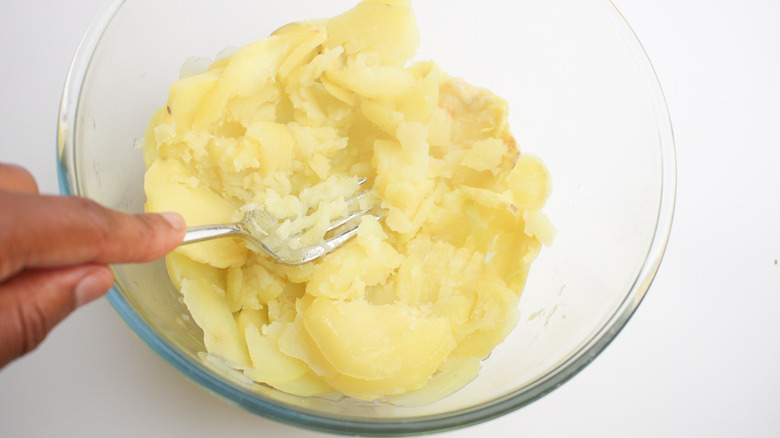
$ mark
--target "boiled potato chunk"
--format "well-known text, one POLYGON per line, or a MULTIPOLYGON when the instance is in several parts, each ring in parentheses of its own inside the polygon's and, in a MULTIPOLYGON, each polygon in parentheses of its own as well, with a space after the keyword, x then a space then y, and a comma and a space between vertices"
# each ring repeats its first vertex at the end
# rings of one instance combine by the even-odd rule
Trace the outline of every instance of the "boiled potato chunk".
POLYGON ((304 315, 304 327, 324 357, 338 373, 337 377, 325 380, 344 393, 359 395, 363 398, 372 398, 373 394, 392 394, 422 387, 456 345, 447 318, 422 316, 411 307, 400 304, 378 306, 362 301, 335 301, 317 297, 304 315))
POLYGON ((543 207, 552 190, 549 173, 545 166, 539 158, 531 155, 523 154, 518 160, 507 178, 507 182, 517 203, 530 209, 538 209, 543 207))
POLYGON ((143 136, 147 211, 180 211, 189 226, 235 222, 249 209, 261 209, 268 247, 304 248, 330 237, 330 224, 358 209, 372 209, 357 222, 356 236, 334 251, 310 263, 294 266, 279 264, 262 252, 249 249, 243 241, 229 238, 182 246, 166 257, 167 269, 173 286, 179 289, 195 323, 202 329, 205 349, 256 382, 297 396, 339 400, 344 397, 411 407, 434 403, 475 380, 483 362, 517 325, 519 300, 533 261, 556 233, 543 208, 551 192, 551 177, 540 158, 520 151, 508 127, 508 102, 491 92, 446 74, 432 60, 411 61, 421 41, 410 0, 364 0, 352 9, 330 19, 303 21, 282 26, 267 38, 253 42, 171 84, 165 105, 152 114, 143 136))
POLYGON ((522 216, 525 223, 524 231, 526 234, 535 238, 541 243, 548 246, 552 244, 554 237, 557 232, 555 228, 551 223, 548 217, 540 210, 526 210, 522 216))
POLYGON ((192 128, 193 121, 196 113, 204 96, 215 87, 220 77, 221 72, 217 70, 181 79, 171 85, 169 92, 168 103, 166 110, 169 110, 178 135, 182 135, 192 128))
POLYGON ((392 245, 386 241, 387 237, 375 218, 368 217, 359 225, 357 238, 339 251, 330 254, 324 258, 319 269, 314 272, 306 287, 307 293, 312 296, 334 299, 358 299, 364 296, 369 288, 385 283, 387 279, 391 277, 400 264, 403 258, 392 245))
POLYGON ((316 374, 310 371, 308 371, 299 378, 289 382, 279 383, 274 386, 278 389, 287 393, 304 397, 331 395, 331 398, 339 399, 344 397, 334 391, 332 387, 327 384, 316 374))
POLYGON ((220 118, 224 116, 226 105, 231 97, 249 95, 262 89, 266 85, 274 81, 281 65, 293 51, 297 47, 307 38, 320 38, 321 32, 315 28, 301 28, 301 32, 292 32, 285 36, 272 36, 247 45, 231 56, 230 60, 225 67, 218 82, 212 91, 205 96, 196 113, 193 126, 197 129, 202 129, 219 122, 220 118))
POLYGON ((393 98, 409 90, 413 83, 413 76, 407 71, 381 65, 379 57, 372 54, 359 54, 353 59, 349 60, 343 68, 330 70, 326 72, 328 78, 338 85, 351 90, 361 96, 372 98, 393 98))
POLYGON ((284 327, 280 322, 263 327, 263 333, 253 324, 249 324, 245 329, 246 342, 252 363, 252 369, 245 374, 257 381, 267 383, 273 386, 291 382, 300 378, 309 371, 308 367, 301 361, 285 354, 280 351, 278 343, 278 338, 284 327))
MULTIPOLYGON (((181 213, 188 226, 236 222, 238 212, 236 208, 208 187, 198 182, 182 163, 174 159, 159 159, 154 162, 147 171, 145 177, 145 186, 154 188, 147 190, 146 210, 158 212, 163 211, 175 211, 181 213)), ((196 261, 220 268, 224 268, 243 263, 246 258, 246 249, 243 243, 230 239, 220 239, 179 247, 176 251, 196 261)))
POLYGON ((516 325, 519 315, 517 307, 518 298, 512 290, 501 284, 492 283, 487 281, 479 281, 476 286, 476 299, 470 311, 468 322, 462 325, 460 334, 461 338, 455 351, 459 356, 483 358, 487 357, 495 345, 500 343, 516 325))
POLYGON ((325 44, 328 48, 343 46, 348 54, 353 54, 370 51, 376 53, 383 64, 400 67, 415 54, 420 42, 415 18, 409 0, 364 0, 354 8, 329 20, 327 26, 328 38, 325 44))
POLYGON ((414 407, 427 405, 442 399, 460 389, 476 378, 481 368, 481 361, 476 357, 450 357, 443 365, 440 372, 433 376, 424 388, 407 392, 402 394, 384 396, 382 400, 397 406, 414 407))
POLYGON ((414 380, 421 379, 426 380, 455 345, 447 319, 418 316, 414 310, 401 304, 382 306, 375 306, 363 301, 333 301, 323 298, 316 298, 305 314, 304 324, 308 332, 325 357, 340 373, 351 377, 374 380, 396 376, 410 369, 416 369, 414 380))
POLYGON ((181 290, 186 305, 194 321, 204 330, 204 343, 207 351, 237 366, 249 366, 250 362, 246 344, 238 330, 238 327, 224 297, 224 290, 220 290, 217 286, 202 278, 197 280, 183 280, 181 290))
POLYGON ((203 278, 207 282, 214 285, 223 290, 225 290, 226 285, 223 276, 223 271, 215 267, 208 264, 197 262, 184 255, 179 252, 172 252, 166 258, 166 265, 169 276, 175 288, 181 290, 183 280, 195 280, 203 278))
POLYGON ((258 328, 262 328, 270 323, 267 310, 265 309, 241 309, 240 311, 232 313, 234 314, 239 332, 246 335, 246 330, 250 325, 258 328))

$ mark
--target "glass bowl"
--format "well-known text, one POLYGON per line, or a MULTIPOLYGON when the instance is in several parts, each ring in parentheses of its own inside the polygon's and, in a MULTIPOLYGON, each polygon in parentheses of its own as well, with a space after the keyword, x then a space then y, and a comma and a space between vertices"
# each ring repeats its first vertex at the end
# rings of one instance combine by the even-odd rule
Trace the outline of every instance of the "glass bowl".
MULTIPOLYGON (((532 268, 521 302, 520 324, 483 364, 479 377, 453 395, 427 406, 408 408, 348 400, 338 402, 292 396, 256 383, 205 355, 201 330, 192 322, 177 290, 170 284, 163 262, 115 266, 116 282, 107 298, 127 324, 156 352, 193 381, 245 409, 272 419, 312 429, 348 434, 391 435, 413 434, 457 428, 494 418, 530 403, 561 385, 594 359, 620 331, 642 300, 659 266, 670 233, 675 195, 675 163, 672 131, 662 91, 640 43, 615 7, 608 0, 477 1, 414 1, 422 42, 417 59, 433 59, 448 73, 494 91, 510 103, 509 121, 520 149, 541 156, 551 172, 554 189, 545 210, 558 231, 552 247, 544 248, 532 268)), ((333 16, 352 7, 358 0, 321 1, 193 0, 187 2, 137 0, 112 2, 99 13, 80 46, 65 85, 59 121, 58 152, 61 193, 89 197, 109 207, 129 212, 142 212, 144 164, 137 143, 153 111, 165 103, 168 87, 178 76, 182 63, 191 56, 212 57, 226 47, 240 46, 263 37, 287 22, 333 16)))

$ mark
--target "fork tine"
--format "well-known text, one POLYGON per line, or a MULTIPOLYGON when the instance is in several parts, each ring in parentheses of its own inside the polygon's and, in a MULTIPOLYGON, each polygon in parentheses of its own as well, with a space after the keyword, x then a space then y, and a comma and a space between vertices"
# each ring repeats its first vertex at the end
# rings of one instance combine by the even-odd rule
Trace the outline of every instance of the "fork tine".
MULTIPOLYGON (((329 226, 326 231, 327 232, 331 231, 341 226, 359 216, 361 216, 371 210, 373 208, 369 208, 354 212, 342 218, 337 219, 331 222, 329 226)), ((370 192, 367 190, 345 200, 346 205, 354 204, 362 198, 366 196, 370 192)), ((363 185, 368 179, 364 177, 359 179, 358 180, 358 185, 363 185)))
POLYGON ((357 232, 359 225, 359 223, 350 227, 345 231, 325 240, 323 244, 329 251, 334 249, 338 247, 353 237, 357 232))
MULTIPOLYGON (((276 235, 278 224, 268 213, 261 209, 253 209, 246 212, 243 220, 237 223, 224 226, 231 228, 229 233, 223 232, 198 238, 197 241, 228 235, 246 238, 252 250, 265 252, 278 262, 289 265, 298 265, 314 260, 344 244, 356 234, 362 217, 369 214, 378 219, 382 218, 385 214, 376 204, 366 208, 360 208, 359 201, 367 195, 370 189, 352 196, 344 201, 350 209, 356 210, 330 223, 321 242, 308 247, 290 246, 291 239, 300 238, 302 233, 297 233, 282 239, 276 235)), ((367 177, 357 179, 358 186, 367 182, 367 177)))
POLYGON ((368 191, 364 191, 352 197, 345 200, 345 201, 347 204, 352 203, 362 198, 368 194, 370 192, 368 191))
POLYGON ((383 211, 375 206, 358 211, 349 216, 348 220, 338 221, 342 224, 333 227, 325 234, 332 233, 333 236, 324 240, 325 245, 331 248, 335 248, 351 238, 357 230, 357 229, 360 224, 360 220, 363 216, 370 215, 374 217, 378 220, 382 219, 384 215, 383 211))
MULTIPOLYGON (((341 226, 345 229, 331 238, 326 239, 319 244, 297 250, 287 254, 278 253, 274 256, 282 263, 293 265, 302 264, 316 259, 334 250, 352 238, 357 232, 359 225, 359 221, 351 224, 347 221, 344 221, 341 226)), ((352 219, 358 218, 373 209, 369 209, 354 215, 352 219)), ((334 226, 331 231, 339 228, 334 226)))
MULTIPOLYGON (((332 221, 326 231, 331 231, 358 217, 364 215, 374 208, 370 207, 365 209, 359 210, 352 213, 339 219, 332 221)), ((347 201, 349 203, 364 196, 368 192, 364 192, 347 201)))

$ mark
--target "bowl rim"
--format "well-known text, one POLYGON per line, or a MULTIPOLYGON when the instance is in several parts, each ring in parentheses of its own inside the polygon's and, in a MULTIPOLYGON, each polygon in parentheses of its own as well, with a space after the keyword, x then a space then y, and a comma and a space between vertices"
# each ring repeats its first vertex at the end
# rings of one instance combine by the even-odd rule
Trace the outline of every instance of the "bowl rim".
MULTIPOLYGON (((597 0, 592 3, 602 6, 618 33, 634 54, 655 116, 661 162, 661 189, 654 233, 643 264, 626 296, 603 326, 575 351, 530 385, 479 406, 433 415, 382 420, 328 415, 259 397, 252 397, 242 385, 214 375, 208 369, 175 346, 165 342, 133 308, 132 304, 119 291, 117 282, 107 294, 108 301, 123 320, 150 348, 185 376, 211 392, 253 413, 287 424, 330 433, 382 436, 396 436, 445 431, 464 427, 487 421, 516 410, 538 399, 564 384, 598 356, 624 327, 645 296, 660 266, 671 233, 676 199, 676 165, 674 136, 668 108, 660 82, 645 50, 634 31, 611 0, 597 0)), ((62 195, 81 195, 83 189, 76 179, 75 138, 78 106, 84 78, 92 60, 92 56, 110 22, 126 0, 112 0, 99 10, 79 44, 66 78, 59 109, 57 139, 57 168, 59 188, 62 195)))

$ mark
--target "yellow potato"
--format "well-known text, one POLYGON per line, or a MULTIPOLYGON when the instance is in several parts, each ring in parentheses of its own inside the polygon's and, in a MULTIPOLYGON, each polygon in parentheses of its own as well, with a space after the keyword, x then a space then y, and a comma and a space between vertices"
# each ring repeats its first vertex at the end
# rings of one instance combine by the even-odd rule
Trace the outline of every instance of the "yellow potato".
MULTIPOLYGON (((145 185, 147 194, 146 211, 175 211, 181 213, 188 226, 225 223, 230 223, 240 219, 240 214, 236 208, 208 187, 200 183, 182 163, 175 159, 162 158, 155 161, 148 169, 145 176, 145 185)), ((232 239, 221 239, 179 247, 176 251, 196 261, 221 268, 242 264, 246 259, 246 249, 243 243, 232 239)))
POLYGON ((367 51, 374 51, 379 56, 383 64, 402 67, 408 59, 412 57, 418 48, 420 41, 415 18, 409 0, 364 0, 354 8, 327 21, 328 38, 325 44, 326 48, 344 47, 347 54, 359 53, 367 51))
POLYGON ((310 371, 308 371, 295 380, 274 385, 277 389, 290 394, 307 397, 331 395, 331 398, 337 399, 342 398, 333 389, 333 388, 324 382, 321 377, 310 371))
POLYGON ((544 165, 539 158, 528 154, 523 154, 517 161, 514 166, 507 179, 507 183, 518 204, 530 209, 537 209, 543 207, 552 190, 549 173, 544 165))
POLYGON ((212 70, 202 74, 181 79, 170 86, 169 90, 168 103, 166 109, 172 116, 172 120, 176 127, 177 134, 181 135, 190 130, 196 113, 204 96, 215 87, 220 77, 221 71, 217 70, 212 70))
POLYGON ((340 250, 326 256, 317 270, 313 274, 306 287, 306 292, 311 296, 335 299, 359 299, 365 296, 367 289, 373 286, 384 283, 394 272, 401 262, 402 256, 386 241, 386 237, 374 218, 365 218, 358 229, 358 235, 355 241, 348 244, 340 250), (378 227, 380 235, 371 235, 371 228, 378 227))
POLYGON ((542 209, 551 191, 551 177, 540 158, 520 152, 508 127, 508 103, 491 92, 446 75, 433 61, 411 62, 420 40, 410 0, 366 0, 335 18, 292 23, 218 61, 204 73, 179 80, 170 87, 167 104, 154 113, 144 134, 145 186, 148 211, 181 211, 189 225, 235 221, 246 208, 261 208, 278 219, 275 237, 298 247, 321 241, 330 222, 347 214, 347 199, 360 190, 370 191, 359 203, 381 207, 383 218, 364 217, 353 240, 323 258, 301 266, 282 266, 231 238, 182 247, 166 258, 172 283, 182 294, 195 322, 203 329, 206 349, 242 370, 249 378, 291 394, 336 400, 344 396, 406 406, 426 405, 453 393, 476 377, 482 360, 516 327, 519 301, 531 264, 543 246, 551 244, 555 230, 542 209), (367 179, 359 189, 358 178, 367 179))
POLYGON ((245 329, 246 342, 252 363, 252 369, 245 371, 246 375, 257 381, 266 383, 274 386, 291 382, 300 378, 309 371, 305 363, 281 352, 278 345, 278 338, 284 327, 279 322, 271 325, 265 326, 262 333, 254 324, 249 324, 245 329))
POLYGON ((207 282, 225 291, 226 286, 225 281, 222 275, 223 271, 213 266, 203 263, 197 262, 178 252, 173 252, 166 257, 166 265, 169 277, 175 288, 180 290, 182 286, 182 281, 186 279, 190 280, 194 280, 202 278, 207 282))
POLYGON ((455 346, 447 318, 424 317, 403 304, 376 306, 363 301, 346 301, 315 298, 304 316, 304 326, 328 362, 341 374, 351 377, 372 380, 394 377, 401 379, 412 370, 416 378, 426 380, 455 346))
POLYGON ((240 333, 232 313, 228 307, 224 295, 224 290, 221 290, 216 286, 202 278, 197 280, 182 280, 181 291, 186 305, 194 321, 203 329, 205 347, 210 353, 223 359, 229 363, 241 367, 250 366, 246 343, 240 333))
POLYGON ((481 368, 481 361, 475 357, 453 357, 448 359, 443 370, 431 378, 424 388, 407 392, 399 395, 390 395, 382 397, 382 401, 398 406, 411 407, 424 406, 442 399, 458 390, 476 378, 481 368))
POLYGON ((384 99, 396 97, 409 90, 413 84, 414 78, 408 71, 381 65, 379 57, 372 53, 359 53, 355 58, 351 58, 347 61, 346 65, 339 69, 333 69, 326 71, 326 76, 336 84, 353 91, 363 97, 384 99))
POLYGON ((251 325, 257 328, 260 328, 270 323, 269 319, 267 309, 242 309, 237 312, 233 312, 235 318, 239 333, 243 333, 246 337, 246 330, 251 325))

